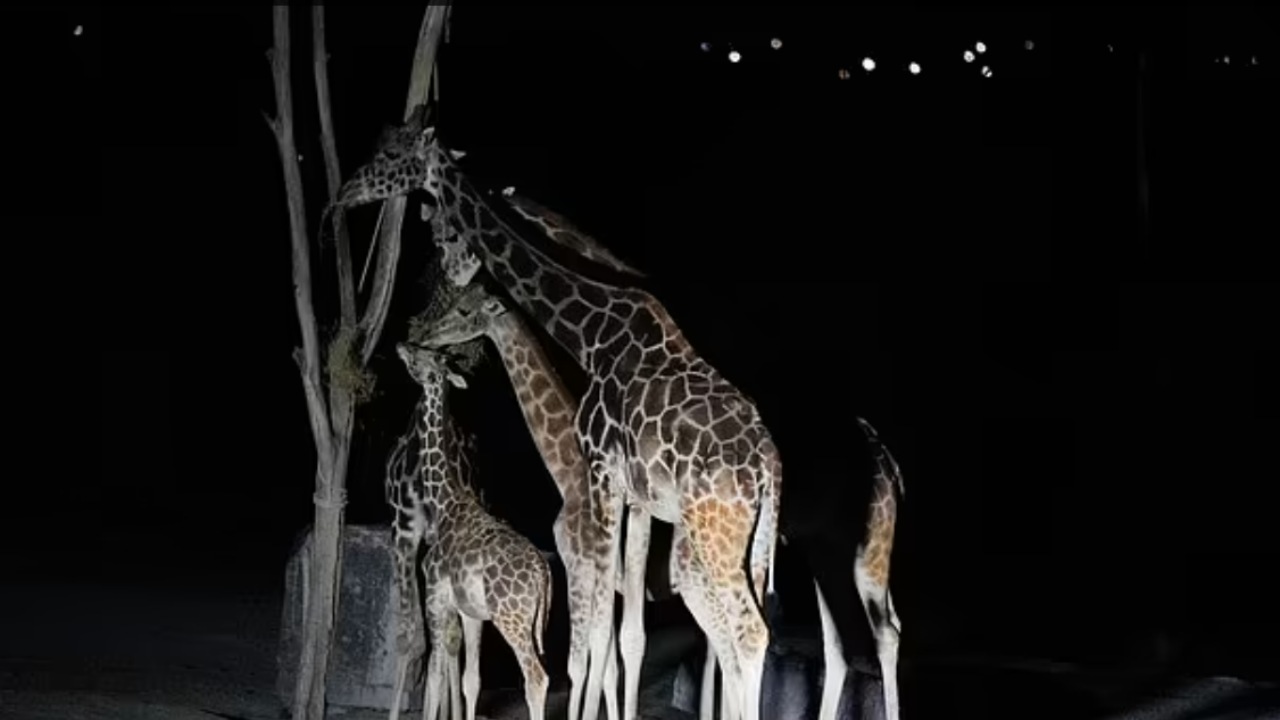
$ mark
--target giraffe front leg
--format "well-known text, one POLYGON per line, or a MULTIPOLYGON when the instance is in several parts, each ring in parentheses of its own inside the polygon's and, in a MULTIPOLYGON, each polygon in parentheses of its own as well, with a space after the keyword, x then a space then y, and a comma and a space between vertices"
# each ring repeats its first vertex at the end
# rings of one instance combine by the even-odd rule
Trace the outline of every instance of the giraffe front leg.
POLYGON ((423 720, 441 720, 440 708, 444 679, 445 654, 440 644, 433 639, 427 662, 427 671, 423 689, 423 720))
POLYGON ((466 720, 476 720, 476 706, 480 687, 479 660, 483 621, 462 614, 461 618, 463 631, 465 663, 462 679, 462 691, 466 705, 466 720))
POLYGON ((567 665, 567 672, 570 684, 568 702, 568 720, 579 720, 588 667, 590 645, 591 602, 595 587, 595 566, 578 548, 578 544, 568 531, 567 522, 570 511, 580 516, 586 510, 579 508, 572 508, 567 501, 553 525, 553 537, 566 572, 567 596, 570 626, 570 638, 567 665))
POLYGON ((397 655, 395 687, 388 720, 398 720, 401 706, 406 688, 411 663, 425 650, 425 639, 422 632, 418 587, 415 567, 418 539, 416 535, 397 531, 394 538, 395 582, 398 594, 396 613, 396 641, 397 655))
POLYGON ((863 553, 859 551, 854 570, 855 584, 874 637, 882 679, 884 706, 886 720, 899 720, 899 702, 897 676, 898 653, 900 632, 900 622, 892 606, 892 599, 886 584, 877 580, 878 575, 869 568, 863 553))
POLYGON ((640 672, 647 639, 643 621, 645 577, 651 530, 649 513, 635 504, 630 506, 625 541, 625 567, 623 581, 623 614, 619 640, 625 681, 623 712, 624 720, 636 720, 638 711, 638 693, 640 681, 640 672))

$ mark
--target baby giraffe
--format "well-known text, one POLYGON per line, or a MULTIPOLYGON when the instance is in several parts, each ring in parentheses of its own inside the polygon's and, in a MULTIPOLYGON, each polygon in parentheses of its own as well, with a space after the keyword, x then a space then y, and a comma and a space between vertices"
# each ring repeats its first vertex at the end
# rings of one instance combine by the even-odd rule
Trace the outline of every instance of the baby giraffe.
POLYGON ((428 661, 426 718, 435 715, 449 661, 449 611, 460 617, 465 654, 462 684, 467 720, 475 720, 479 688, 479 653, 483 622, 491 620, 514 652, 523 675, 530 720, 543 720, 548 680, 540 658, 551 598, 552 581, 548 563, 538 548, 503 522, 490 515, 456 474, 447 440, 447 383, 465 389, 465 380, 447 366, 444 355, 428 348, 399 344, 396 352, 423 392, 418 425, 428 536, 436 540, 426 560, 428 615, 433 630, 432 654, 428 661))

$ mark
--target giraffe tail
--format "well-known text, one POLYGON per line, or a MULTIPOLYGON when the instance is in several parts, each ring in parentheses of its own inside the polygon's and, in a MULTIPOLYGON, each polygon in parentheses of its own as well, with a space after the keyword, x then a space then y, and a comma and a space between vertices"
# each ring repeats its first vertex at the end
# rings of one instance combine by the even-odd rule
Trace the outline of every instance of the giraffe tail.
POLYGON ((549 609, 553 599, 554 587, 554 582, 545 558, 539 553, 543 577, 541 582, 546 591, 539 594, 539 598, 535 612, 534 626, 532 629, 536 650, 539 655, 545 655, 543 644, 549 620, 549 609))
POLYGON ((765 552, 766 577, 762 595, 757 598, 761 612, 770 623, 778 611, 775 584, 775 572, 779 529, 781 476, 782 468, 776 452, 771 453, 766 464, 766 476, 761 497, 761 506, 757 520, 756 536, 753 542, 752 555, 758 552, 765 552))
POLYGON ((857 421, 866 436, 877 467, 877 481, 891 483, 899 498, 905 496, 905 484, 899 465, 887 447, 882 443, 876 430, 868 421, 858 416, 857 421))

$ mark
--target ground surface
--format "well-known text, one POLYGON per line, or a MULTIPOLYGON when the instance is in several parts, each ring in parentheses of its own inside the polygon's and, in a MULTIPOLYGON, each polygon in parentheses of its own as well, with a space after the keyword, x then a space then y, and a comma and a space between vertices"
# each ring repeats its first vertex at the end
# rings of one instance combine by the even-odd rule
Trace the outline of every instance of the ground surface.
MULTIPOLYGON (((216 718, 275 720, 283 716, 274 693, 276 634, 280 613, 279 598, 246 593, 213 595, 196 590, 82 587, 46 584, 6 585, 0 593, 0 717, 10 720, 208 720, 216 718)), ((1060 664, 957 658, 918 663, 903 686, 915 718, 952 717, 963 707, 967 717, 1129 718, 1197 720, 1280 717, 1273 705, 1275 689, 1226 678, 1154 681, 1113 673, 1092 672, 1060 664)), ((500 690, 482 699, 481 711, 490 717, 515 718, 524 715, 518 692, 500 690)), ((386 717, 384 712, 336 709, 332 716, 360 720, 386 717)), ((551 698, 548 706, 555 718, 559 698, 551 698)))

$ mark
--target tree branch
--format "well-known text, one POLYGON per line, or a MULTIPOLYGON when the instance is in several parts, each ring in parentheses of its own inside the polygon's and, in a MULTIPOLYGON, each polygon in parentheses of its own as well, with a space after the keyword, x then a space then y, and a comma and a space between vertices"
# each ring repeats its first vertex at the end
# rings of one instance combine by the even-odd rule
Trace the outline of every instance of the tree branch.
POLYGON ((332 458, 331 432, 325 400, 320 390, 320 354, 312 295, 312 282, 303 190, 297 151, 293 135, 293 112, 290 76, 290 48, 289 11, 287 5, 276 5, 273 10, 274 45, 268 56, 272 70, 278 118, 266 120, 276 139, 282 165, 290 226, 295 304, 302 337, 302 349, 295 355, 300 368, 317 452, 325 463, 332 458))
MULTIPOLYGON (((371 294, 360 324, 362 340, 361 361, 368 362, 379 339, 385 323, 401 247, 401 229, 407 200, 400 196, 383 203, 380 220, 379 251, 371 294)), ((449 5, 431 5, 426 10, 420 30, 414 57, 404 116, 407 121, 418 107, 427 102, 438 49, 446 22, 449 5)))
MULTIPOLYGON (((312 6, 312 29, 313 71, 317 94, 318 110, 321 127, 321 140, 328 191, 328 199, 331 203, 336 197, 341 185, 341 176, 333 127, 327 70, 327 55, 325 33, 325 10, 322 2, 312 6)), ((346 228, 344 208, 337 204, 332 219, 335 229, 336 258, 340 300, 340 317, 343 327, 354 328, 357 323, 353 269, 349 235, 346 228)))

